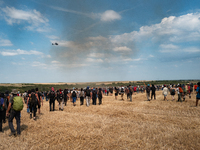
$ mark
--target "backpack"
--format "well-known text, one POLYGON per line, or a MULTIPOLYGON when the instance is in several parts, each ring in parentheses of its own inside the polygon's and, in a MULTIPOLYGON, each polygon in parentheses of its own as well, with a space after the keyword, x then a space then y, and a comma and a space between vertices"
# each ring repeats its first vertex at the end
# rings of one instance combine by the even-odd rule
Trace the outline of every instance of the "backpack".
POLYGON ((92 98, 93 96, 95 98, 97 94, 97 91, 95 90, 93 90, 92 94, 92 98))
POLYGON ((35 93, 32 93, 30 98, 28 99, 30 99, 30 103, 33 104, 37 104, 37 99, 35 93))
POLYGON ((121 92, 123 93, 124 92, 124 88, 121 88, 121 92))
POLYGON ((88 88, 86 91, 86 96, 90 96, 90 90, 88 88))
POLYGON ((146 90, 147 93, 150 93, 150 87, 147 87, 146 90))
POLYGON ((1 102, 3 98, 1 98, 0 101, 0 111, 3 111, 3 103, 1 103, 1 102))
POLYGON ((22 98, 19 96, 15 96, 13 99, 13 109, 16 111, 21 111, 22 110, 24 106, 22 98))
POLYGON ((75 91, 73 91, 72 96, 72 97, 76 97, 76 95, 75 91))
POLYGON ((101 90, 99 90, 98 95, 99 98, 102 98, 102 94, 101 90))
POLYGON ((59 94, 59 98, 60 100, 63 99, 63 94, 61 94, 63 93, 59 94))
POLYGON ((174 94, 175 93, 175 89, 172 89, 172 92, 170 93, 174 94))

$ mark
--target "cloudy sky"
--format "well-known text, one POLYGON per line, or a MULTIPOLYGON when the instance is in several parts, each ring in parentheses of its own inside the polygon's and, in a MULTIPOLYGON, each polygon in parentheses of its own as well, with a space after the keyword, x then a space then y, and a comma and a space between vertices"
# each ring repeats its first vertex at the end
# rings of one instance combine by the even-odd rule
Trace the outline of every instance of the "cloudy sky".
POLYGON ((21 83, 66 82, 123 81, 146 80, 159 80, 200 79, 200 0, 96 0, 31 0, 27 1, 21 0, 0 0, 0 83, 21 83), (56 42, 59 45, 51 45, 56 42))

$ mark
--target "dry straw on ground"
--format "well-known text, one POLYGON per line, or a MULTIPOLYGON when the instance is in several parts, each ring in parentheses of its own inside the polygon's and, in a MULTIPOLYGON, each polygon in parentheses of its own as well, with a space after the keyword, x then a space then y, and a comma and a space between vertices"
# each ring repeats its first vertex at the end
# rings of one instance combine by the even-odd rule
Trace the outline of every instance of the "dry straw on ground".
MULTIPOLYGON (((200 145, 200 106, 195 108, 195 94, 192 95, 192 99, 186 98, 186 102, 180 103, 181 102, 171 101, 171 96, 167 96, 170 101, 164 101, 160 91, 158 91, 156 100, 146 101, 146 97, 145 93, 133 95, 133 102, 128 101, 130 100, 121 101, 119 95, 116 101, 113 96, 104 96, 102 105, 91 106, 89 107, 79 105, 79 101, 77 101, 77 106, 74 107, 71 102, 68 102, 67 106, 64 107, 64 111, 58 111, 58 105, 56 101, 56 112, 49 112, 49 103, 45 101, 40 114, 36 121, 29 119, 29 114, 26 113, 26 109, 25 107, 21 114, 21 136, 17 137, 9 137, 10 129, 9 131, 8 123, 3 124, 4 133, 0 133, 0 149, 18 149, 22 150, 41 149, 57 149, 55 150, 67 149, 147 149, 199 149, 200 145)), ((16 128, 15 119, 14 124, 16 128)), ((177 94, 175 98, 177 99, 177 94)))

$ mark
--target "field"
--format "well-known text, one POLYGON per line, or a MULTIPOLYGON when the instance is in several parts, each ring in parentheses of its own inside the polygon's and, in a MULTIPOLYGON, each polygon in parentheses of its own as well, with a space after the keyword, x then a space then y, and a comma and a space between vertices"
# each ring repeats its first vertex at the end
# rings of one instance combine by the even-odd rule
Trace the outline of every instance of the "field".
MULTIPOLYGON (((127 149, 192 149, 197 150, 200 146, 200 107, 195 107, 195 93, 190 100, 187 96, 186 102, 179 103, 181 102, 171 101, 170 95, 168 95, 169 101, 163 101, 162 91, 157 91, 157 100, 146 101, 146 94, 144 93, 133 95, 133 102, 128 101, 124 95, 126 101, 122 101, 120 97, 116 100, 115 100, 114 96, 104 96, 102 105, 79 106, 79 99, 77 102, 77 106, 74 107, 70 101, 64 108, 64 111, 59 111, 57 101, 56 102, 56 111, 52 112, 49 111, 49 103, 45 101, 40 113, 35 121, 29 118, 25 107, 21 113, 21 136, 13 137, 9 137, 10 131, 7 123, 3 125, 4 133, 0 133, 0 149, 18 149, 22 150, 37 149, 56 149, 58 150, 65 149, 127 149)), ((14 126, 16 127, 15 119, 14 121, 14 126)), ((177 101, 177 95, 175 97, 177 101)))

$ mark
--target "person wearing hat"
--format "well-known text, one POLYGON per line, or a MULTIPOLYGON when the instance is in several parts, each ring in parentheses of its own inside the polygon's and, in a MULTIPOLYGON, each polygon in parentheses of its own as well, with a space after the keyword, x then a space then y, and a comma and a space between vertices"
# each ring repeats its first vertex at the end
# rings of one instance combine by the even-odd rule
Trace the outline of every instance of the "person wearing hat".
POLYGON ((196 90, 196 95, 197 93, 196 98, 196 108, 198 105, 198 100, 200 100, 200 82, 197 83, 198 86, 196 90))
POLYGON ((17 127, 17 134, 19 135, 21 134, 20 125, 20 111, 17 111, 13 109, 14 97, 18 97, 17 96, 18 93, 16 89, 13 89, 12 91, 12 95, 14 95, 10 98, 8 108, 6 112, 6 116, 8 117, 9 116, 9 120, 7 121, 9 121, 9 125, 11 132, 12 133, 8 136, 12 136, 12 135, 16 136, 16 135, 15 131, 16 132, 13 126, 13 121, 14 117, 16 119, 17 127), (9 115, 9 111, 10 111, 10 115, 9 115))

